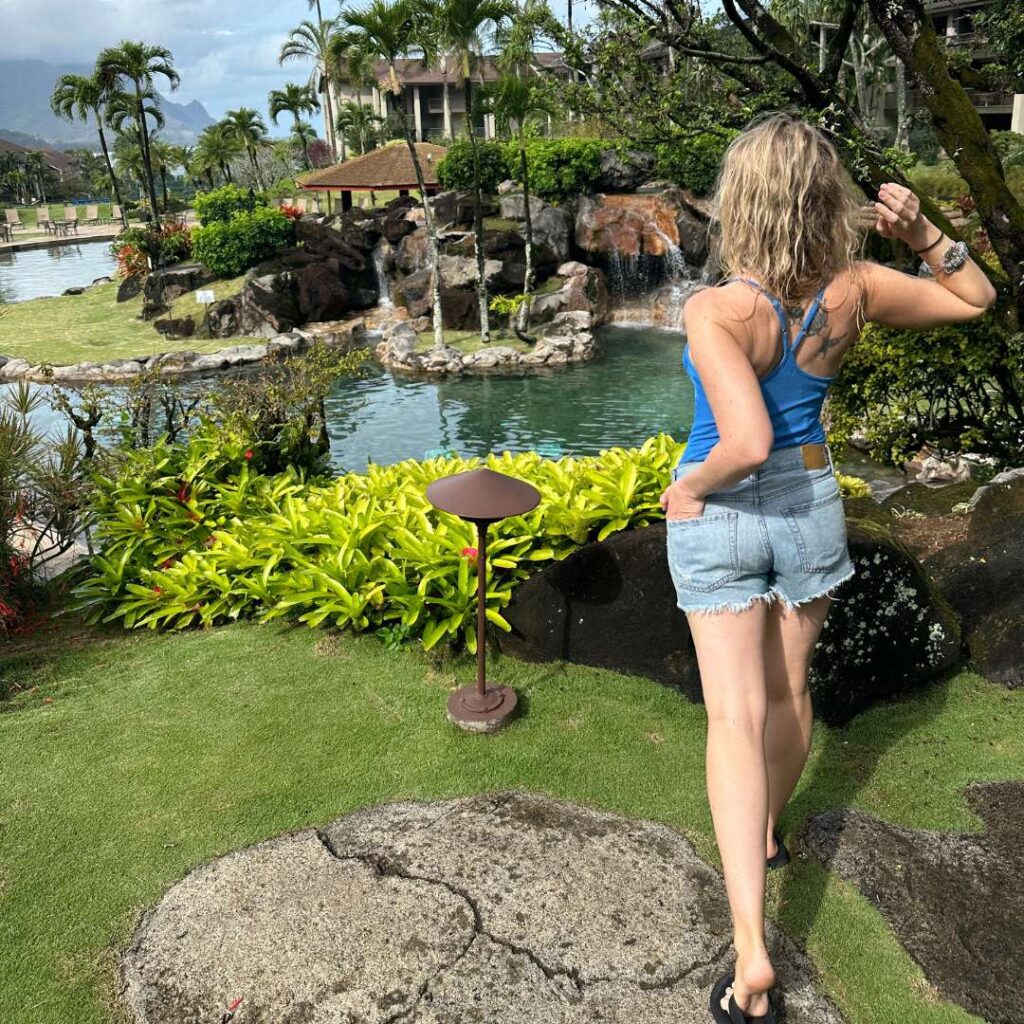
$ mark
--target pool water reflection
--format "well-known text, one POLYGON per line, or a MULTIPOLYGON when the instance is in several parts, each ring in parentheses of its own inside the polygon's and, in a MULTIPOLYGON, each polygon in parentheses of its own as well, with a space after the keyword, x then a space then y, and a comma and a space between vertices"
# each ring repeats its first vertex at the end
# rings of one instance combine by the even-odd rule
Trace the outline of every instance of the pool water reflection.
POLYGON ((595 453, 611 446, 631 447, 662 431, 684 438, 692 412, 692 387, 680 364, 684 338, 676 332, 608 327, 599 332, 604 355, 593 363, 531 376, 471 376, 439 380, 399 378, 374 367, 364 379, 338 379, 326 402, 334 463, 341 469, 360 471, 370 461, 383 464, 451 452, 468 456, 490 452, 534 450, 547 457, 595 453))
POLYGON ((97 278, 112 275, 117 263, 110 253, 110 241, 61 244, 39 249, 13 251, 0 249, 0 302, 16 302, 35 298, 60 295, 66 288, 89 285, 97 278))

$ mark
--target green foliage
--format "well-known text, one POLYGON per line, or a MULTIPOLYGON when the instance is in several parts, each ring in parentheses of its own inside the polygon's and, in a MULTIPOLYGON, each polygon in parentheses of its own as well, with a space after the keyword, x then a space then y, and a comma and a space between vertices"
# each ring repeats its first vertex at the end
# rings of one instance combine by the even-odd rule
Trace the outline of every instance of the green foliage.
POLYGON ((994 131, 990 133, 990 137, 1005 169, 1024 167, 1024 134, 1012 131, 994 131))
POLYGON ((1011 335, 999 325, 995 312, 976 320, 917 332, 869 324, 845 358, 829 398, 830 440, 838 444, 856 432, 865 437, 875 458, 898 465, 928 442, 945 450, 981 452, 1015 465, 1024 446, 1024 334, 1011 335))
POLYGON ((195 196, 194 204, 200 224, 204 226, 219 222, 227 222, 238 212, 250 212, 269 205, 265 194, 234 184, 226 184, 213 190, 199 193, 195 196))
POLYGON ((925 193, 934 199, 954 199, 959 196, 968 195, 970 190, 965 180, 961 177, 952 161, 944 161, 934 164, 919 164, 909 169, 908 178, 916 191, 925 193))
POLYGON ((294 237, 294 224, 277 209, 261 207, 248 212, 235 213, 229 221, 215 221, 193 231, 193 256, 220 276, 234 276, 272 255, 278 249, 290 243, 294 237))
POLYGON ((731 140, 740 133, 732 129, 727 129, 720 133, 705 132, 658 145, 655 150, 658 176, 690 189, 701 196, 710 193, 715 183, 725 150, 731 140))
POLYGON ((446 641, 475 649, 476 533, 472 524, 432 507, 424 495, 428 485, 438 478, 484 466, 524 479, 537 487, 543 497, 535 510, 493 525, 488 540, 487 619, 500 629, 510 628, 501 614, 515 587, 537 567, 565 557, 586 542, 654 522, 663 516, 659 499, 685 446, 666 435, 652 437, 638 450, 611 449, 592 457, 547 460, 534 453, 411 460, 315 483, 293 466, 274 476, 258 473, 264 445, 252 446, 245 435, 205 423, 184 446, 160 441, 150 449, 131 450, 120 472, 98 477, 96 511, 101 552, 92 560, 94 575, 76 589, 78 605, 104 621, 121 620, 127 627, 178 628, 255 616, 265 620, 287 615, 313 627, 325 624, 377 633, 390 643, 417 636, 428 649, 446 641))
MULTIPOLYGON (((594 180, 599 176, 602 152, 611 147, 605 140, 577 138, 529 140, 526 146, 527 162, 531 193, 549 202, 561 202, 573 196, 592 191, 594 180)), ((518 181, 518 159, 514 162, 515 174, 518 181)))
POLYGON ((111 244, 111 253, 122 260, 125 246, 151 259, 154 266, 177 263, 189 259, 192 253, 192 244, 191 233, 184 225, 173 223, 163 225, 158 229, 146 225, 130 227, 123 230, 111 244))
MULTIPOLYGON (((445 189, 471 189, 474 182, 474 159, 472 143, 468 139, 460 138, 451 142, 444 157, 439 163, 437 169, 438 180, 445 189)), ((494 194, 501 182, 511 177, 510 156, 507 146, 503 143, 494 141, 478 141, 477 145, 480 169, 480 188, 484 194, 494 194)))

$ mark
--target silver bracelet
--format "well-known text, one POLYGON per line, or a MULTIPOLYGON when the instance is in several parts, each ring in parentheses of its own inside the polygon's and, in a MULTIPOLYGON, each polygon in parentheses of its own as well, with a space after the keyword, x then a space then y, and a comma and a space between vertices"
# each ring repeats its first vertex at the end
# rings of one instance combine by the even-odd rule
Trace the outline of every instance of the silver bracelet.
MULTIPOLYGON (((969 249, 965 242, 958 240, 950 244, 940 258, 939 264, 940 268, 945 274, 950 275, 962 268, 970 257, 969 249)), ((924 261, 924 266, 929 274, 934 274, 934 270, 930 264, 924 261)))

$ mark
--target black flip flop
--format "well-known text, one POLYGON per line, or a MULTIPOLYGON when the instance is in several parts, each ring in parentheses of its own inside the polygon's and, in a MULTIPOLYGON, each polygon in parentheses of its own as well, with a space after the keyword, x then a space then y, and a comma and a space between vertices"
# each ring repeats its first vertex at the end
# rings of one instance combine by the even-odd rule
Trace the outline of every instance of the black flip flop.
POLYGON ((777 844, 777 849, 776 854, 766 860, 766 865, 768 869, 775 869, 783 867, 790 862, 790 855, 777 830, 773 830, 773 836, 777 844))
POLYGON ((745 1015, 736 1002, 734 994, 730 994, 728 1004, 728 1012, 721 1007, 721 1001, 726 991, 734 983, 734 970, 718 979, 712 990, 710 998, 710 1008, 712 1016, 716 1024, 777 1024, 769 993, 769 1008, 767 1014, 758 1016, 751 1016, 745 1015))

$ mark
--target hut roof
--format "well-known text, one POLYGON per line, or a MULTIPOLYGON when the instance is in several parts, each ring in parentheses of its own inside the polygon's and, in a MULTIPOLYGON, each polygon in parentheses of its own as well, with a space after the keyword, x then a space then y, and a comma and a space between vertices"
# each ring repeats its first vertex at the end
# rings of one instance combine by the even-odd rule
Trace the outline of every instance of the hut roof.
MULTIPOLYGON (((358 190, 413 189, 418 188, 415 171, 407 144, 403 142, 388 145, 347 161, 305 174, 297 180, 300 187, 312 190, 358 190)), ((437 165, 446 153, 446 149, 438 145, 420 142, 415 144, 425 183, 427 187, 438 185, 437 165)))

